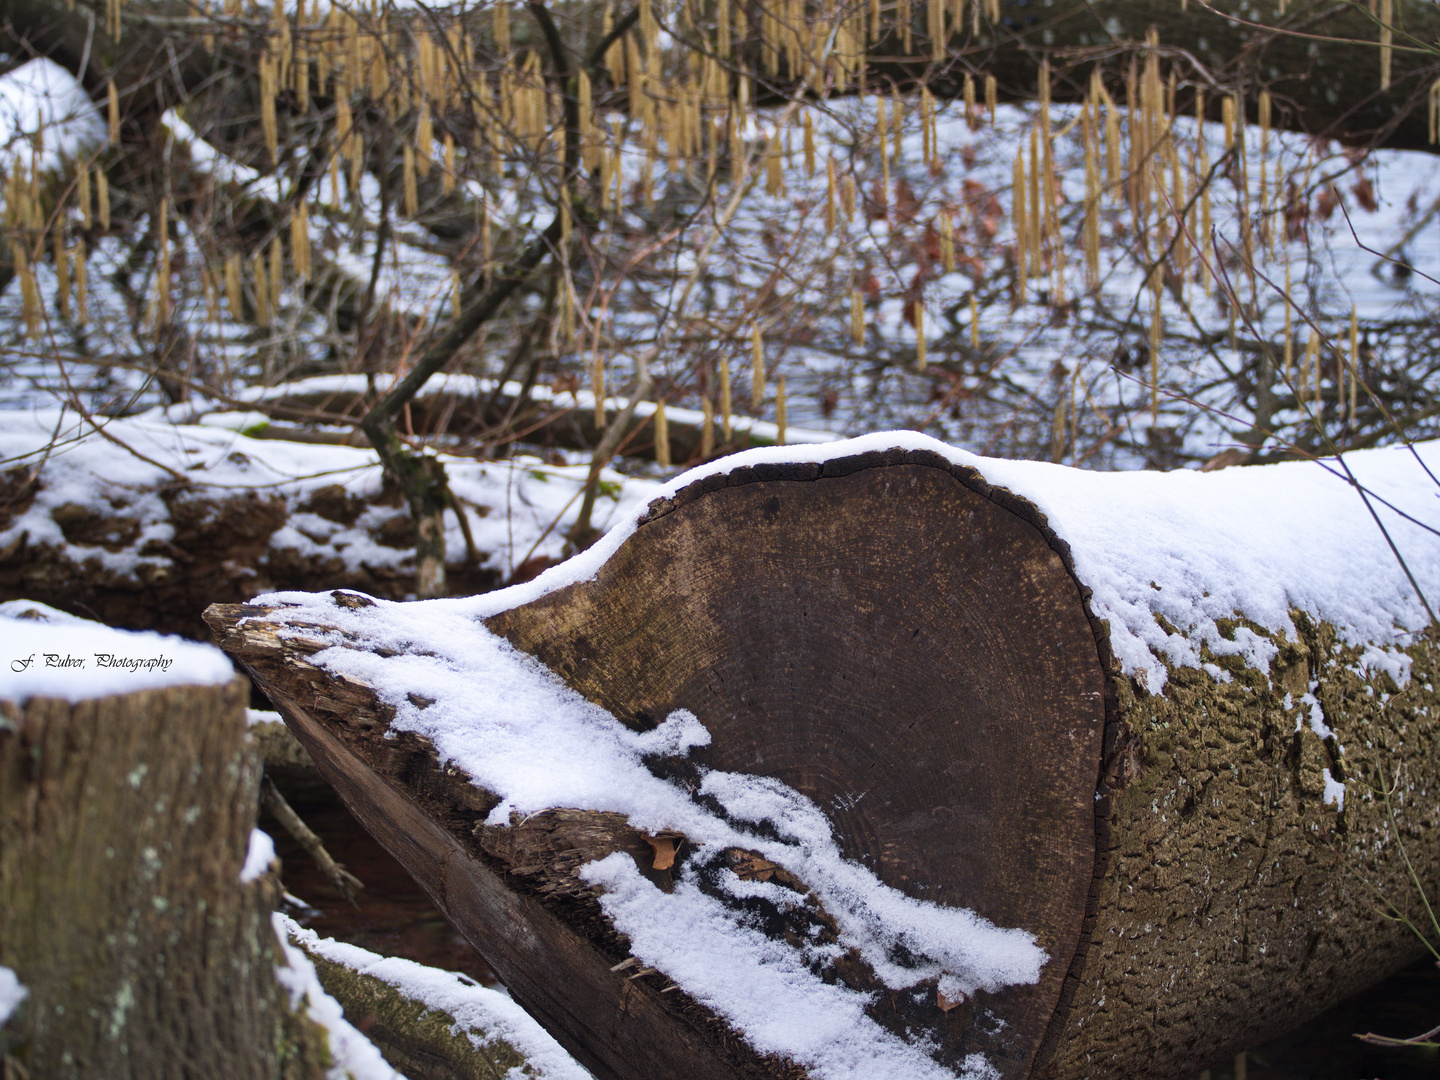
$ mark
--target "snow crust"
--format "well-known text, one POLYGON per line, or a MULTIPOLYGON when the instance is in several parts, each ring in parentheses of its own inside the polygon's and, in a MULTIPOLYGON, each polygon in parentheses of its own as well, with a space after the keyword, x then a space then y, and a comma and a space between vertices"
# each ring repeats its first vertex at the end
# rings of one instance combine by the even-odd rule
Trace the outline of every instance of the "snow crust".
POLYGON ((257 827, 252 829, 248 841, 246 857, 239 876, 241 883, 248 884, 259 879, 267 873, 271 864, 277 857, 272 837, 257 827))
POLYGON ((37 696, 61 698, 72 702, 134 691, 182 685, 216 685, 228 682, 235 673, 230 661, 218 648, 151 631, 124 631, 72 616, 36 602, 20 600, 0 603, 0 698, 18 701, 37 696))
POLYGON ((332 1063, 326 1074, 328 1080, 407 1080, 389 1065, 374 1044, 344 1018, 341 1005, 323 989, 310 958, 289 940, 290 933, 304 934, 304 930, 283 914, 275 911, 272 915, 272 924, 286 963, 276 967, 277 981, 289 992, 291 1009, 298 1011, 303 1005, 308 1016, 326 1031, 332 1063))
MULTIPOLYGON (((1388 671, 1403 687, 1410 661, 1399 649, 1428 623, 1427 612, 1360 493, 1335 459, 1235 468, 1206 473, 1191 470, 1101 473, 1046 463, 985 458, 913 432, 887 432, 820 446, 759 448, 703 465, 670 481, 658 495, 669 495, 704 477, 762 463, 820 462, 868 451, 922 449, 979 472, 987 481, 1032 501, 1071 551, 1077 577, 1091 592, 1091 610, 1109 624, 1111 647, 1124 672, 1157 694, 1166 684, 1165 665, 1198 667, 1210 657, 1237 656, 1266 674, 1277 646, 1246 625, 1223 633, 1218 621, 1243 618, 1270 632, 1296 637, 1292 609, 1332 623, 1345 643, 1362 649, 1362 667, 1388 671)), ((1440 475, 1440 442, 1346 453, 1344 459, 1432 606, 1440 599, 1440 489, 1429 473, 1440 475)), ((573 581, 589 579, 633 529, 614 528, 597 547, 520 587, 486 596, 486 612, 520 605, 573 581)))
MULTIPOLYGON (((1039 463, 986 461, 961 454, 990 480, 1032 500, 1071 548, 1078 578, 1093 591, 1092 610, 1110 623, 1110 644, 1123 669, 1157 694, 1166 682, 1165 664, 1198 667, 1204 654, 1239 657, 1266 674, 1277 647, 1244 625, 1224 635, 1216 620, 1243 617, 1271 632, 1297 638, 1292 609, 1334 624, 1345 644, 1367 649, 1371 657, 1389 656, 1387 665, 1402 684, 1410 663, 1396 652, 1429 622, 1425 609, 1362 497, 1334 460, 1235 468, 1205 474, 1198 471, 1098 473, 1039 463)), ((1344 461, 1370 495, 1375 510, 1427 597, 1440 600, 1440 549, 1431 530, 1440 527, 1440 489, 1408 449, 1397 447, 1345 454, 1344 461), (1404 520, 1397 510, 1418 519, 1423 526, 1404 520)), ((1418 444, 1415 452, 1431 471, 1440 473, 1440 442, 1418 444)))
MULTIPOLYGON (((591 1074, 571 1058, 559 1043, 505 993, 478 985, 464 975, 432 968, 405 959, 381 956, 356 946, 324 938, 287 920, 286 927, 291 940, 300 943, 306 951, 392 986, 408 998, 450 1015, 457 1022, 452 1031, 463 1032, 477 1048, 496 1038, 509 1044, 527 1059, 530 1075, 542 1080, 590 1080, 591 1074)), ((513 1071, 514 1080, 520 1080, 518 1069, 513 1071)))
POLYGON ((6 966, 0 965, 0 1027, 5 1024, 24 1000, 28 997, 29 991, 19 980, 15 972, 6 966))
MULTIPOLYGON (((672 894, 666 894, 642 876, 629 856, 617 852, 582 869, 581 878, 606 888, 600 903, 617 928, 629 937, 633 954, 662 971, 697 999, 725 1017, 758 1051, 785 1055, 827 1080, 871 1080, 876 1077, 903 1077, 918 1080, 951 1080, 956 1074, 881 1027, 863 1011, 869 998, 837 984, 828 985, 812 976, 805 955, 747 925, 743 919, 682 877, 672 894)), ((979 1054, 969 1056, 961 1075, 966 1080, 998 1080, 999 1074, 979 1054)))

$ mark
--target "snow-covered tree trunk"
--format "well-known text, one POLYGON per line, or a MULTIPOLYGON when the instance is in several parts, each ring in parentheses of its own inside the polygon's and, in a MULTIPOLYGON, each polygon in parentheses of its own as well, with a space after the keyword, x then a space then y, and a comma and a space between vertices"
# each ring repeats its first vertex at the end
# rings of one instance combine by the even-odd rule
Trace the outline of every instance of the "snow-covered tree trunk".
MULTIPOLYGON (((352 811, 414 875, 514 993, 583 1063, 615 1077, 831 1076, 823 1053, 803 1068, 766 1047, 719 980, 616 925, 613 891, 629 863, 677 904, 706 875, 759 904, 761 882, 780 882, 806 900, 750 913, 778 949, 797 948, 819 983, 867 993, 864 1022, 958 1074, 981 1075, 976 1054, 1005 1077, 1134 1078, 1179 1076, 1305 1019, 1412 959, 1419 941, 1378 911, 1371 885, 1403 911, 1421 910, 1400 845, 1428 889, 1440 882, 1435 642, 1427 633, 1393 634, 1419 608, 1358 494, 1311 462, 1219 473, 1109 475, 975 458, 916 436, 881 435, 835 449, 758 452, 712 468, 652 506, 631 535, 516 593, 411 610, 340 592, 292 609, 234 606, 207 613, 225 648, 255 675, 352 811), (525 793, 569 752, 539 723, 567 706, 548 689, 534 715, 490 667, 465 668, 480 620, 626 727, 643 732, 687 709, 709 737, 645 759, 649 772, 719 815, 715 777, 771 777, 821 810, 845 859, 934 913, 966 908, 998 928, 1023 928, 1045 953, 1037 978, 979 990, 937 970, 899 988, 883 962, 923 966, 903 949, 878 964, 861 948, 805 952, 834 935, 837 893, 750 849, 786 839, 780 825, 714 857, 707 836, 639 828, 585 780, 573 796, 589 809, 525 793), (487 764, 486 748, 533 724, 540 771, 515 780, 487 764), (493 726, 466 727, 495 702, 493 726)), ((1394 477, 1425 476, 1401 451, 1349 457, 1390 501, 1409 506, 1394 477)), ((1440 582, 1440 563, 1395 519, 1390 528, 1421 584, 1440 582)), ((726 821, 754 821, 737 802, 726 821)))
POLYGON ((206 1075, 234 1080, 310 1080, 324 1075, 325 1035, 292 1012, 275 970, 282 960, 269 911, 279 900, 277 879, 261 865, 242 883, 242 869, 256 815, 259 761, 246 733, 247 684, 237 678, 224 685, 167 687, 76 701, 45 697, 0 702, 0 962, 12 969, 30 993, 0 1036, 5 1051, 34 1078, 152 1078, 206 1075))

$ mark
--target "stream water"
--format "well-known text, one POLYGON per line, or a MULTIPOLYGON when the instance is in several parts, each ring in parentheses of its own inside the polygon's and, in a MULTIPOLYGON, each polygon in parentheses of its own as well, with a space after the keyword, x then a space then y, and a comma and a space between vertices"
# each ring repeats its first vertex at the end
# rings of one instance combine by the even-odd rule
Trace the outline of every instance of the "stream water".
MULTIPOLYGON (((497 980, 479 955, 448 923, 403 869, 350 815, 328 786, 316 781, 276 777, 278 785, 302 818, 319 835, 333 856, 366 884, 356 907, 347 903, 274 819, 262 814, 260 826, 274 838, 286 889, 310 907, 290 912, 298 921, 322 934, 384 954, 407 958, 433 967, 462 972, 484 984, 493 986, 497 980)), ((1393 1037, 1410 1037, 1440 1025, 1440 969, 1426 958, 1285 1035, 1248 1050, 1243 1068, 1229 1061, 1212 1065, 1209 1080, 1437 1080, 1440 1076, 1440 1051, 1427 1048, 1385 1048, 1362 1043, 1354 1033, 1370 1032, 1393 1037)))

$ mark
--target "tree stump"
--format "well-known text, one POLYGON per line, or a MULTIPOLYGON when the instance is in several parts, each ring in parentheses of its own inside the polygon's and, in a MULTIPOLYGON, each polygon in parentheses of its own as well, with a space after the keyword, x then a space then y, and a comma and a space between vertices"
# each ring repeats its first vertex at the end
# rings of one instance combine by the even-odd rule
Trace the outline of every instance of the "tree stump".
MULTIPOLYGON (((956 1001, 888 990, 861 966, 838 963, 834 977, 874 994, 869 1016, 888 1030, 929 1046, 936 1061, 959 1074, 978 1052, 1005 1078, 1157 1077, 1184 1074, 1318 1012, 1413 958, 1419 942, 1377 913, 1362 874, 1398 907, 1419 910, 1395 838, 1407 838, 1419 878, 1432 889, 1440 876, 1433 801, 1368 799, 1342 744, 1382 746, 1406 767, 1406 792, 1440 791, 1432 640, 1414 639, 1410 691, 1360 664, 1330 625, 1296 617, 1301 639, 1278 638, 1270 671, 1255 670, 1236 654, 1204 668, 1173 667, 1162 693, 1122 673, 1066 543, 1032 504, 940 453, 905 448, 715 472, 652 505, 637 529, 593 574, 489 617, 486 625, 637 731, 683 708, 701 718, 713 740, 691 756, 698 766, 777 778, 823 809, 845 854, 900 891, 1032 932, 1048 956, 1038 982, 956 1001), (1326 712, 1328 740, 1298 721, 1302 695, 1326 712), (1331 787, 1349 779, 1351 798, 1336 811, 1331 787)), ((311 657, 333 639, 317 601, 291 617, 283 607, 213 607, 206 615, 224 647, 255 676, 352 811, 411 872, 524 1005, 584 1064, 607 1078, 803 1076, 797 1064, 758 1053, 707 1007, 623 968, 627 951, 576 868, 620 850, 663 885, 676 842, 639 833, 622 816, 558 807, 503 828, 482 823, 497 800, 415 735, 386 729, 393 712, 362 679, 334 676, 311 657)), ((340 608, 373 602, 337 592, 340 608)))
POLYGON ((0 1035, 0 1048, 33 1079, 162 1078, 205 1075, 237 1080, 310 1080, 324 1075, 324 1034, 293 1013, 274 973, 281 958, 269 914, 280 898, 274 874, 243 885, 240 877, 257 811, 259 759, 245 732, 246 681, 238 677, 225 686, 181 685, 77 701, 46 698, 0 702, 0 963, 14 970, 30 994, 0 1035))

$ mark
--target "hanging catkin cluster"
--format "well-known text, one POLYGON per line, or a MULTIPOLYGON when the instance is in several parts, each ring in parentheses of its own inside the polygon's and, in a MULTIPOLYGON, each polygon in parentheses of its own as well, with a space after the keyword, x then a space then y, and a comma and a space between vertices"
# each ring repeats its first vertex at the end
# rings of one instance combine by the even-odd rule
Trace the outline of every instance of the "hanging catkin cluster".
MULTIPOLYGON (((179 316, 179 246, 194 243, 207 318, 273 325, 326 256, 311 244, 321 227, 372 221, 379 188, 404 218, 463 216, 476 224, 444 287, 450 313, 458 312, 516 241, 516 227, 495 208, 516 192, 538 192, 560 218, 562 281, 556 290, 555 325, 567 348, 585 342, 598 424, 605 424, 605 321, 569 271, 576 226, 655 207, 667 177, 686 177, 698 191, 760 178, 773 198, 801 174, 825 193, 808 226, 833 235, 898 202, 908 152, 936 176, 953 165, 940 141, 941 113, 961 109, 971 129, 996 121, 1001 86, 970 60, 1000 17, 998 0, 654 0, 630 9, 608 0, 578 21, 568 71, 560 71, 529 10, 504 1, 464 12, 321 4, 318 0, 224 0, 225 15, 205 36, 206 46, 253 54, 259 141, 251 164, 278 177, 279 217, 264 230, 196 229, 186 199, 168 191, 142 209, 155 268, 144 323, 157 332, 179 316), (812 103, 863 92, 867 116, 848 157, 822 128, 823 111, 812 107, 757 109, 797 98, 812 103), (876 76, 876 64, 899 51, 918 73, 895 80, 876 76), (958 101, 938 102, 922 69, 927 59, 958 101), (604 40, 595 68, 585 67, 585 50, 604 40)), ((1238 238, 1253 300, 1256 260, 1283 247, 1287 195, 1271 162, 1275 103, 1263 88, 1253 100, 1256 130, 1247 146, 1244 98, 1200 88, 1153 31, 1120 68, 1057 72, 1042 60, 1034 87, 1006 87, 1007 95, 1034 99, 1011 164, 1012 303, 1041 299, 1056 310, 1101 287, 1108 271, 1101 254, 1121 236, 1147 271, 1139 314, 1148 324, 1150 409, 1161 407, 1167 288, 1183 303, 1214 291, 1212 159, 1204 118, 1219 113, 1227 174, 1236 191, 1238 238), (1066 207, 1066 171, 1083 161, 1083 207, 1066 207), (1177 125, 1182 101, 1197 122, 1177 125), (1056 100, 1079 103, 1062 114, 1056 100)), ((112 231, 108 169, 125 154, 130 86, 105 86, 108 147, 70 166, 62 184, 42 184, 39 135, 31 163, 17 160, 4 177, 6 237, 31 337, 47 325, 35 265, 53 261, 56 315, 83 325, 88 317, 86 245, 112 231)), ((769 314, 759 302, 734 316, 701 383, 706 437, 732 435, 732 373, 750 356, 749 409, 773 408, 783 436, 786 403, 769 314)), ((1287 298, 1283 371, 1300 401, 1320 402, 1322 370, 1355 395, 1355 345, 1336 347, 1308 328, 1298 345, 1287 298)), ((978 211, 964 200, 927 211, 937 275, 961 268, 963 234, 978 227, 978 211)), ((855 348, 865 348, 883 291, 871 289, 856 266, 836 298, 855 348)), ((937 318, 926 310, 922 281, 905 294, 905 318, 914 331, 916 368, 933 361, 937 318)), ((1077 377, 1073 372, 1052 424, 1057 447, 1074 437, 1077 377)), ((1392 2, 1378 0, 1381 87, 1390 80, 1392 2)), ((953 315, 968 326, 970 348, 981 348, 978 285, 953 315)), ((123 38, 123 0, 105 0, 103 30, 114 40, 123 38)), ((1440 85, 1429 90, 1430 138, 1440 141, 1440 85)), ((662 403, 655 415, 656 434, 668 424, 662 403)))

